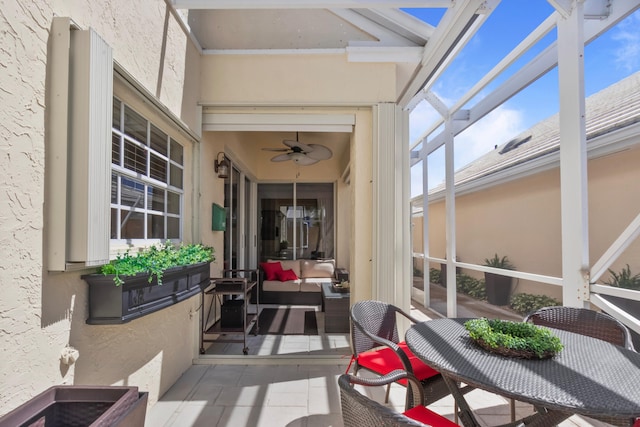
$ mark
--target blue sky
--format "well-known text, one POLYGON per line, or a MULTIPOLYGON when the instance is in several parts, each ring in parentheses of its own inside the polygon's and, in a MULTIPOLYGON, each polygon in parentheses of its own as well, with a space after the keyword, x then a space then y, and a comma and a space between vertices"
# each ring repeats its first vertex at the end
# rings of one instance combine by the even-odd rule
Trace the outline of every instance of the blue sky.
MULTIPOLYGON (((445 104, 451 106, 533 30, 555 10, 544 0, 522 2, 518 0, 503 0, 481 28, 453 62, 451 67, 441 76, 432 89, 445 104)), ((491 150, 496 144, 501 145, 536 123, 556 113, 558 108, 557 69, 554 69, 456 138, 454 165, 456 170, 491 150)), ((640 70, 640 9, 585 47, 585 92, 587 97, 640 70)), ((422 102, 412 112, 410 122, 410 142, 415 142, 438 116, 428 103, 422 102)), ((488 90, 497 87, 509 75, 557 39, 554 31, 489 86, 488 90)), ((444 176, 444 157, 442 147, 429 157, 429 188, 442 183, 444 176)), ((404 9, 409 13, 433 25, 437 23, 445 10, 427 9, 404 9)), ((422 167, 420 163, 412 168, 412 184, 411 197, 422 194, 422 167)), ((472 100, 467 108, 477 101, 472 100)))

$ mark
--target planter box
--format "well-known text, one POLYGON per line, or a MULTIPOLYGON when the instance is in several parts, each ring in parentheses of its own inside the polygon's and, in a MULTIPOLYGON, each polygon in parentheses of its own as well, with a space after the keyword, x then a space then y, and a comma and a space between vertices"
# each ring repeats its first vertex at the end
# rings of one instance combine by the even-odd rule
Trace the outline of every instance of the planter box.
POLYGON ((138 387, 100 386, 53 386, 0 418, 0 427, 55 427, 72 426, 95 427, 101 426, 120 427, 144 427, 148 394, 144 392, 138 392, 138 387))
POLYGON ((149 284, 148 279, 148 274, 140 274, 133 276, 121 276, 125 283, 117 287, 113 281, 113 275, 93 274, 81 276, 89 284, 89 317, 85 323, 92 324, 121 324, 170 306, 196 295, 210 283, 210 262, 167 269, 162 276, 162 285, 158 285, 155 279, 149 284))
POLYGON ((512 277, 485 272, 485 282, 487 297, 487 301, 491 304, 501 306, 508 305, 511 289, 512 277))

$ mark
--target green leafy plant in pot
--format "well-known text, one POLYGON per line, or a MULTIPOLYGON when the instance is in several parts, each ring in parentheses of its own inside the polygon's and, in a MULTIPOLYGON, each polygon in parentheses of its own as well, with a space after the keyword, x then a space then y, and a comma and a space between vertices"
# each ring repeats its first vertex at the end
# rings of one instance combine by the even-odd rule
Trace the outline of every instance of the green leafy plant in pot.
MULTIPOLYGON (((487 301, 492 304, 502 306, 508 304, 511 291, 512 278, 508 276, 505 276, 493 273, 484 272, 487 295, 487 301)), ((500 257, 497 253, 491 258, 486 258, 483 265, 491 267, 508 270, 514 270, 515 266, 510 262, 507 256, 500 257)))
POLYGON ((213 248, 204 246, 200 244, 189 244, 176 246, 169 242, 159 245, 150 247, 133 254, 128 251, 119 255, 109 263, 102 266, 99 271, 104 275, 113 275, 113 280, 116 285, 122 285, 124 282, 123 278, 140 274, 148 274, 148 282, 151 283, 155 279, 160 286, 164 272, 169 269, 203 263, 209 263, 215 260, 213 248))
MULTIPOLYGON (((615 287, 638 291, 640 291, 640 274, 636 274, 631 271, 629 264, 625 264, 627 265, 618 272, 610 269, 608 270, 611 275, 610 279, 606 281, 603 281, 603 284, 615 287)), ((640 301, 632 300, 626 298, 607 295, 602 295, 603 298, 610 301, 631 314, 635 316, 640 316, 640 301)), ((640 341, 640 337, 637 339, 634 335, 634 339, 640 341)))

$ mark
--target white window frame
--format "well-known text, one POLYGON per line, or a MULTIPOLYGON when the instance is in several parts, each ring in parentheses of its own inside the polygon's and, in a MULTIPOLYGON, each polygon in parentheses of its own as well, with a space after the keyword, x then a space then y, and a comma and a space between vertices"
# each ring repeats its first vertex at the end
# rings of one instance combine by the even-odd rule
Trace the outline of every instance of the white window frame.
POLYGON ((116 202, 110 201, 111 210, 116 209, 116 224, 120 225, 122 215, 131 212, 144 214, 143 234, 143 238, 123 238, 120 234, 120 226, 116 232, 116 237, 112 237, 110 241, 112 250, 125 246, 131 246, 138 247, 147 246, 167 241, 182 242, 184 233, 184 195, 185 167, 184 163, 185 147, 157 124, 152 122, 135 108, 114 95, 114 102, 120 103, 119 118, 120 128, 112 127, 112 132, 120 141, 120 153, 119 166, 111 162, 111 173, 117 177, 116 202), (124 133, 124 122, 125 106, 146 120, 146 141, 139 141, 131 136, 124 133), (145 150, 146 154, 145 175, 124 167, 124 157, 125 153, 124 146, 125 141, 145 150), (132 206, 122 203, 121 184, 122 178, 127 178, 144 185, 142 206, 132 206), (150 134, 151 124, 165 133, 167 138, 167 156, 153 149, 150 142, 150 134), (163 238, 151 238, 147 235, 149 214, 160 215, 165 219, 163 234, 163 238), (151 177, 151 153, 167 163, 167 175, 166 182, 151 177), (149 192, 148 187, 153 187, 164 191, 164 211, 152 210, 149 204, 149 192), (175 238, 167 238, 168 226, 165 218, 177 218, 179 222, 179 236, 175 238), (168 190, 179 195, 179 214, 168 212, 168 190), (182 172, 182 188, 171 185, 171 166, 179 168, 182 172), (183 153, 183 164, 171 159, 171 149, 172 141, 182 147, 183 153))

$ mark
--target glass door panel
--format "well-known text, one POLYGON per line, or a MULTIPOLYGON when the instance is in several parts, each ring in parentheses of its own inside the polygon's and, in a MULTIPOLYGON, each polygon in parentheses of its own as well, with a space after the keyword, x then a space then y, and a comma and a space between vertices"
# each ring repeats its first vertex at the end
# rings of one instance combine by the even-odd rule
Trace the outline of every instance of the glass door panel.
POLYGON ((270 259, 295 259, 334 258, 334 197, 333 184, 329 183, 321 184, 259 184, 258 189, 258 199, 260 216, 259 221, 259 245, 258 249, 261 262, 270 259))
POLYGON ((227 213, 226 220, 226 230, 224 236, 225 243, 224 246, 224 269, 235 269, 240 268, 238 262, 238 254, 240 238, 240 231, 238 226, 239 208, 239 193, 240 173, 237 168, 232 167, 229 176, 225 180, 225 209, 227 213))
POLYGON ((332 183, 324 183, 320 184, 300 184, 296 185, 297 207, 298 216, 296 247, 300 258, 334 258, 334 199, 332 183))
POLYGON ((288 207, 292 205, 293 201, 293 184, 258 184, 258 209, 260 213, 259 222, 258 250, 261 262, 270 259, 293 259, 293 252, 289 247, 289 242, 287 239, 287 232, 283 232, 283 223, 286 228, 286 212, 288 207))

